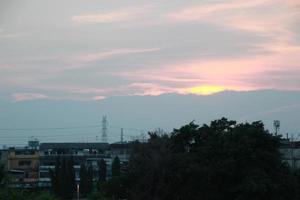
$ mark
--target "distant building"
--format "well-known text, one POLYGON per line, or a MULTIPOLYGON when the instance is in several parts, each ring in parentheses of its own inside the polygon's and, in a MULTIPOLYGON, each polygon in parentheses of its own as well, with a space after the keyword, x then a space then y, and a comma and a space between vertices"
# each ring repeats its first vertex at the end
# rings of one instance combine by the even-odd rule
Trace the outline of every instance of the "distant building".
POLYGON ((45 188, 49 188, 51 184, 50 170, 54 170, 57 161, 64 159, 72 159, 74 163, 76 182, 80 181, 79 171, 82 164, 88 167, 93 167, 94 181, 98 180, 99 170, 99 163, 102 158, 107 164, 107 179, 111 178, 111 166, 114 159, 117 155, 119 157, 121 164, 121 170, 125 170, 128 163, 132 148, 132 143, 121 142, 112 144, 104 143, 45 143, 39 144, 36 140, 28 143, 28 147, 20 148, 9 148, 0 150, 0 164, 4 165, 11 181, 10 186, 18 188, 34 188, 38 187, 45 188))
POLYGON ((299 169, 300 167, 300 141, 290 141, 286 140, 284 141, 283 141, 281 146, 280 151, 281 152, 283 161, 289 164, 289 166, 295 169, 299 169))
POLYGON ((50 187, 51 185, 50 172, 51 168, 53 170, 58 159, 72 159, 74 163, 74 166, 76 179, 79 183, 80 178, 79 176, 80 166, 83 164, 87 166, 92 166, 94 171, 95 179, 98 174, 98 163, 102 158, 106 161, 108 166, 112 165, 110 157, 105 154, 109 147, 109 143, 42 143, 40 146, 40 155, 39 178, 39 187, 50 187))
POLYGON ((121 163, 125 163, 129 161, 130 153, 131 155, 132 145, 134 143, 124 143, 120 142, 118 143, 114 143, 110 144, 109 149, 107 152, 112 158, 113 160, 117 155, 119 158, 121 163))
POLYGON ((116 143, 110 144, 109 150, 106 152, 110 155, 112 162, 117 155, 120 160, 121 168, 121 173, 127 171, 127 168, 130 156, 132 151, 133 145, 133 143, 131 142, 128 143, 124 142, 120 142, 116 143))
POLYGON ((1 151, 6 153, 6 159, 5 166, 11 181, 10 185, 11 187, 20 188, 33 188, 37 187, 38 181, 38 175, 39 157, 39 153, 37 149, 20 148, 9 148, 9 149, 5 151, 1 151))

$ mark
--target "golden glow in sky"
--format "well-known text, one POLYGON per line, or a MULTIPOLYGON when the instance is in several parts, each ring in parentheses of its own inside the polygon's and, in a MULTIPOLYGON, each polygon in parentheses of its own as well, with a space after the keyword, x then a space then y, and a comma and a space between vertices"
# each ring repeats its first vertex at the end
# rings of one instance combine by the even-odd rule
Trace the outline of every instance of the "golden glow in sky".
POLYGON ((210 95, 216 93, 221 92, 225 90, 226 90, 226 88, 219 86, 215 86, 203 85, 205 86, 200 86, 189 88, 187 90, 188 93, 200 95, 210 95))

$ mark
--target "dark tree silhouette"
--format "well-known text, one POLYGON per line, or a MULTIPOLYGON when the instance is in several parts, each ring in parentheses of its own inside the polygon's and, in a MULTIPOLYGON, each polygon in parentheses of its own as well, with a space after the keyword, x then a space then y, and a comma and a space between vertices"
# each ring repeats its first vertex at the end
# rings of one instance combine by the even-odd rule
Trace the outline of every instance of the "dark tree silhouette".
POLYGON ((150 138, 148 143, 141 143, 136 145, 134 149, 129 163, 127 189, 129 195, 128 199, 138 200, 139 199, 149 200, 153 199, 162 200, 173 199, 182 200, 187 199, 192 200, 196 199, 209 200, 248 200, 252 199, 261 200, 270 199, 274 200, 293 199, 297 199, 297 185, 293 174, 287 166, 282 163, 281 156, 279 152, 280 138, 271 135, 260 121, 251 123, 239 123, 222 118, 223 119, 212 121, 210 125, 197 126, 194 122, 173 131, 169 136, 150 133, 150 138))
POLYGON ((93 188, 93 170, 92 166, 89 166, 88 170, 84 164, 82 164, 80 168, 80 191, 81 195, 85 197, 92 192, 93 188))
POLYGON ((107 171, 107 165, 104 159, 101 159, 98 165, 99 166, 99 170, 97 171, 99 171, 99 175, 98 180, 100 182, 104 182, 106 181, 107 171))
POLYGON ((3 188, 6 184, 6 179, 7 175, 6 177, 5 166, 4 165, 0 165, 0 188, 3 188))
POLYGON ((55 169, 52 171, 50 171, 52 191, 58 196, 65 199, 69 199, 73 197, 76 190, 75 173, 74 168, 74 164, 72 159, 64 159, 60 160, 58 159, 56 163, 55 169))
POLYGON ((113 161, 112 164, 112 177, 120 177, 121 171, 121 165, 120 160, 118 156, 116 156, 113 161))

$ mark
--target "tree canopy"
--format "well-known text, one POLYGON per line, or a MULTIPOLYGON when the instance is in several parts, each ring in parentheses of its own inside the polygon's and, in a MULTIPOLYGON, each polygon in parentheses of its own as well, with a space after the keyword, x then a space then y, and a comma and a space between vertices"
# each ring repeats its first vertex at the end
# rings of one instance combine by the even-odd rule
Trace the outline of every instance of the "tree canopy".
POLYGON ((76 190, 75 173, 73 165, 74 165, 72 158, 68 159, 58 159, 56 163, 54 171, 50 171, 51 179, 51 185, 53 193, 57 195, 57 196, 65 199, 69 199, 73 197, 75 193, 76 190))
POLYGON ((254 199, 258 200, 273 199, 297 199, 297 187, 295 183, 295 179, 290 169, 283 163, 279 152, 280 138, 271 135, 264 127, 263 123, 259 121, 251 123, 239 123, 222 118, 223 119, 212 121, 209 126, 205 124, 201 127, 193 122, 173 131, 170 135, 159 135, 155 133, 150 133, 150 139, 148 143, 140 143, 136 145, 130 160, 128 172, 129 181, 128 188, 130 199, 159 200, 178 199, 227 200, 240 200, 254 199))
POLYGON ((99 174, 98 181, 100 182, 104 182, 106 181, 107 171, 107 165, 104 159, 101 159, 98 164, 99 168, 98 170, 99 174))

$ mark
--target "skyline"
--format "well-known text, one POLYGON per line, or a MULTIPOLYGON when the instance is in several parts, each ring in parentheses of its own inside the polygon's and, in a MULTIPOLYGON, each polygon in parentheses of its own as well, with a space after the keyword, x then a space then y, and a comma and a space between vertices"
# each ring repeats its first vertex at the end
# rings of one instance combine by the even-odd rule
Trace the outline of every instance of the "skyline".
POLYGON ((125 140, 131 140, 131 136, 138 136, 142 133, 147 136, 148 131, 155 131, 158 127, 169 133, 175 128, 178 128, 193 121, 198 124, 208 123, 213 120, 225 117, 231 120, 235 120, 239 123, 252 122, 260 120, 264 123, 266 128, 272 133, 274 133, 273 120, 281 120, 281 125, 280 132, 285 138, 287 133, 297 141, 300 136, 300 127, 299 120, 300 106, 299 102, 300 96, 300 92, 290 91, 260 90, 262 91, 241 92, 227 91, 218 93, 211 95, 191 95, 167 94, 156 96, 122 96, 106 98, 100 101, 80 101, 64 100, 56 101, 44 99, 40 100, 22 101, 12 103, 7 101, 0 101, 0 146, 5 145, 24 145, 32 136, 42 142, 88 142, 101 141, 102 117, 106 114, 108 122, 108 142, 116 142, 120 141, 121 128, 124 129, 125 140))
POLYGON ((171 1, 150 2, 146 1, 124 1, 120 2, 91 0, 88 4, 84 0, 42 1, 31 0, 24 2, 9 0, 0 0, 0 92, 1 98, 13 102, 42 99, 55 100, 102 100, 113 96, 158 95, 169 93, 206 95, 227 90, 242 91, 268 89, 291 90, 300 91, 300 16, 300 2, 296 0, 261 0, 247 1, 243 0, 223 1, 171 1))

